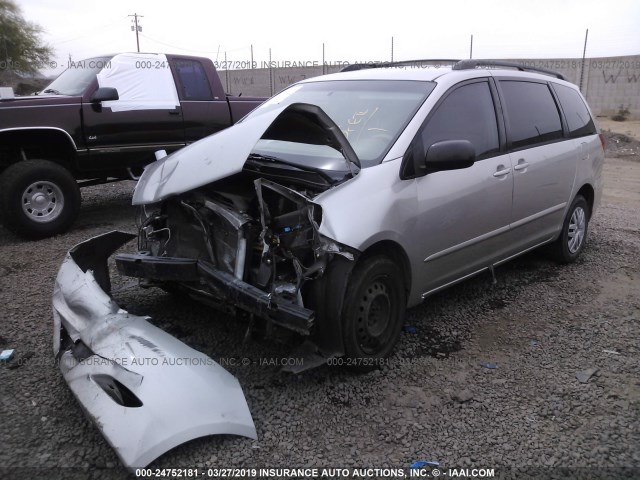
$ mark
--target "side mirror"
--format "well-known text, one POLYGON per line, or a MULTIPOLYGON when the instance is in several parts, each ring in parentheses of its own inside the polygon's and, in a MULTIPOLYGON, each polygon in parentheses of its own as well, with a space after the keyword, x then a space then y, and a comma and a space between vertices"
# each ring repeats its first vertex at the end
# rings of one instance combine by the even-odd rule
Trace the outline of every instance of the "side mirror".
POLYGON ((93 103, 98 103, 106 101, 110 101, 119 100, 119 96, 118 92, 116 88, 108 87, 100 87, 95 91, 91 97, 90 101, 93 103))
POLYGON ((424 164, 420 166, 421 170, 425 173, 430 173, 439 171, 463 169, 472 166, 475 162, 476 158, 475 149, 469 140, 447 140, 434 143, 429 148, 426 154, 424 164))

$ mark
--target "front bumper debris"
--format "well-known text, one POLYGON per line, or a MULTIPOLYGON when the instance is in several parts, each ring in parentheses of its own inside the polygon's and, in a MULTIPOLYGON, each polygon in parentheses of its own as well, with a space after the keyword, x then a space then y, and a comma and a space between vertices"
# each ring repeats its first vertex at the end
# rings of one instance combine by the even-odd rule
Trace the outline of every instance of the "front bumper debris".
POLYGON ((110 285, 107 263, 108 256, 135 236, 115 231, 85 241, 69 251, 58 273, 53 294, 54 351, 64 378, 78 401, 126 466, 130 469, 144 467, 175 446, 199 437, 215 434, 236 434, 256 439, 257 435, 247 404, 237 379, 206 355, 191 348, 148 322, 147 318, 132 315, 122 309, 109 297, 110 285))

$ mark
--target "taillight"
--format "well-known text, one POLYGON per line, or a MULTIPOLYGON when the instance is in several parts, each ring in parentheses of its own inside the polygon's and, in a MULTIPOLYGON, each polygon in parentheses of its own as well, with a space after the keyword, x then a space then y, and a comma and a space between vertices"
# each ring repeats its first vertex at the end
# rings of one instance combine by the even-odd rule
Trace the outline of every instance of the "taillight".
POLYGON ((604 152, 606 145, 606 141, 604 136, 601 132, 599 135, 599 136, 601 143, 601 145, 604 152))

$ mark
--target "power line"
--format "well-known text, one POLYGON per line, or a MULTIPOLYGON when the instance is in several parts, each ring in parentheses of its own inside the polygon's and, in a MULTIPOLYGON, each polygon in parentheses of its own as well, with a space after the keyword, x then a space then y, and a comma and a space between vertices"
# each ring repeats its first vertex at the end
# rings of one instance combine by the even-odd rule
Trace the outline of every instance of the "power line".
POLYGON ((97 27, 94 27, 89 30, 82 30, 80 35, 69 38, 58 40, 53 39, 52 42, 53 45, 58 45, 74 41, 83 38, 97 34, 101 30, 105 28, 115 24, 121 21, 124 17, 120 17, 110 22, 97 27))
MULTIPOLYGON (((214 54, 218 55, 220 53, 220 49, 213 51, 206 51, 180 47, 175 45, 169 44, 140 33, 140 36, 159 44, 168 47, 188 52, 208 54, 214 54)), ((235 49, 229 50, 224 51, 223 53, 230 53, 250 49, 250 46, 244 46, 235 49)))

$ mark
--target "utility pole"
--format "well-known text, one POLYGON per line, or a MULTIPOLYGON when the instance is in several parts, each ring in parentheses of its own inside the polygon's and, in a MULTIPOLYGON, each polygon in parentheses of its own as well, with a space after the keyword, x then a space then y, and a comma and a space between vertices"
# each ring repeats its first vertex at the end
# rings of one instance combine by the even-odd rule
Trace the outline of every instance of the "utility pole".
POLYGON ((134 17, 134 20, 132 20, 133 25, 131 26, 131 30, 136 32, 136 36, 137 52, 139 53, 140 52, 139 41, 139 34, 142 30, 142 26, 140 26, 138 22, 138 18, 145 18, 141 15, 137 15, 139 14, 135 13, 132 15, 127 15, 130 17, 134 17))
POLYGON ((473 57, 473 34, 471 34, 470 45, 470 51, 469 58, 472 59, 473 57))
POLYGON ((394 59, 394 38, 392 35, 391 40, 391 63, 393 63, 394 59))
POLYGON ((584 93, 583 90, 584 68, 586 57, 586 52, 588 36, 588 29, 586 29, 584 45, 583 52, 581 67, 580 77, 579 84, 579 88, 582 93, 584 93))

